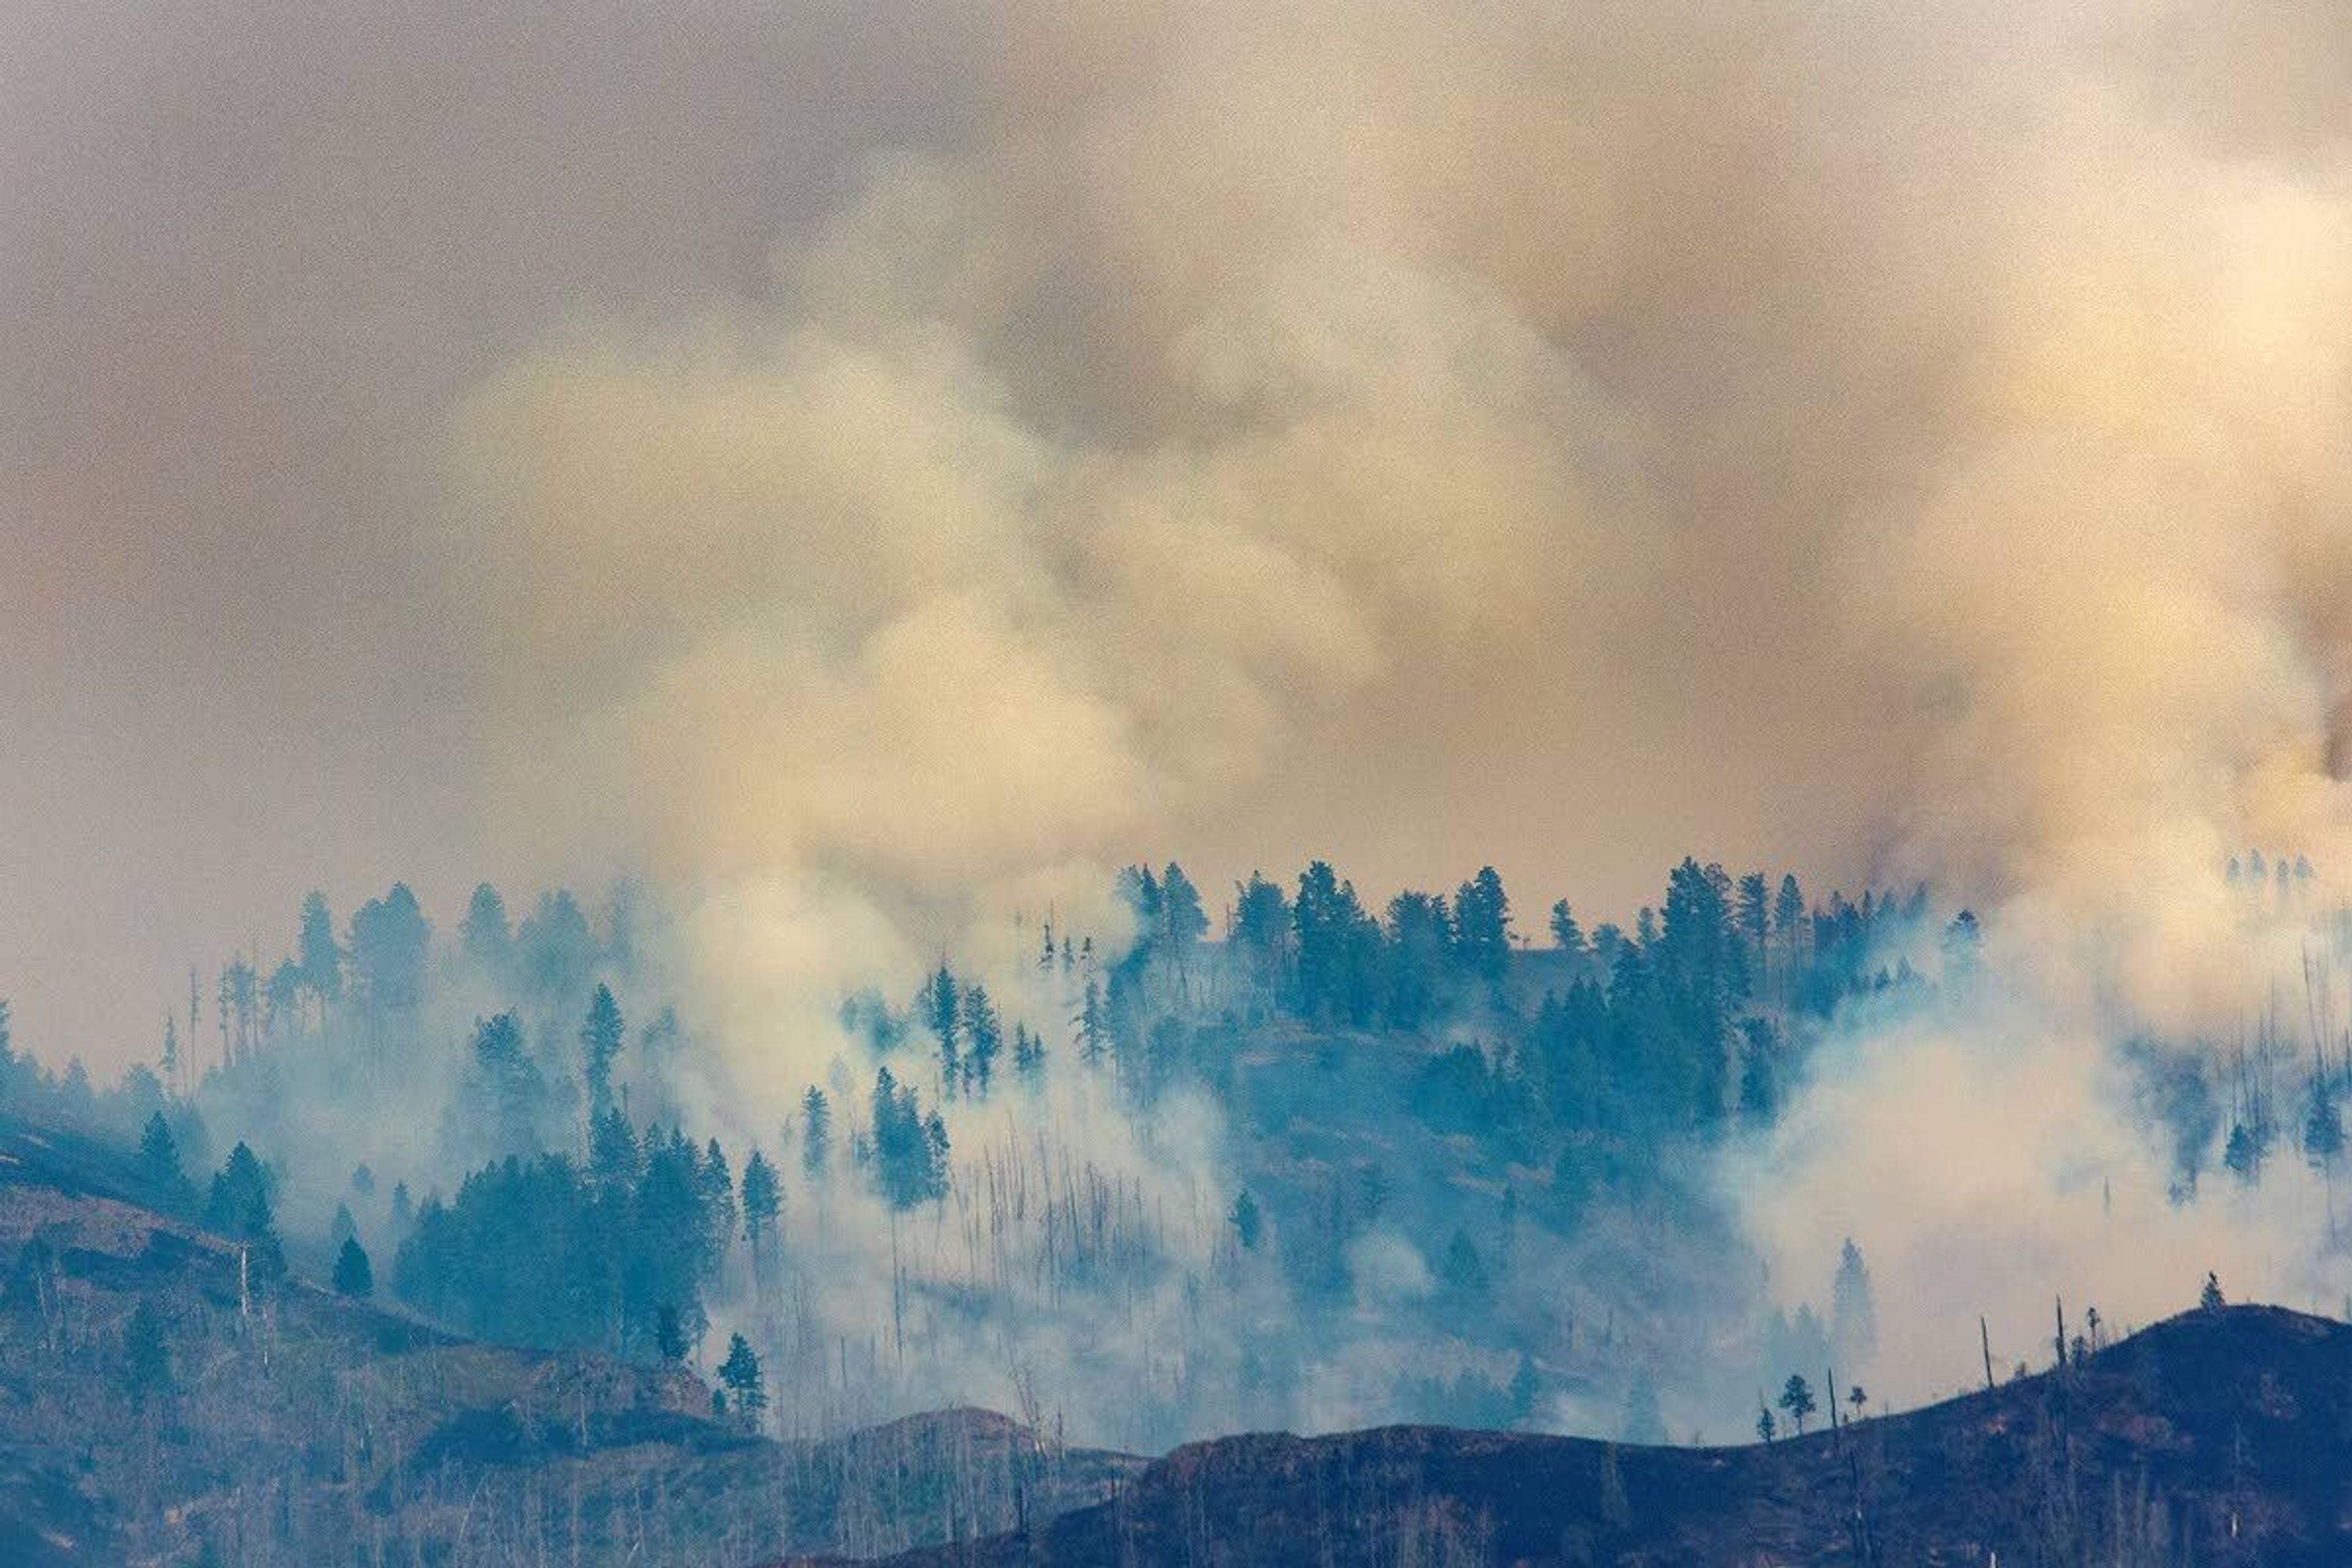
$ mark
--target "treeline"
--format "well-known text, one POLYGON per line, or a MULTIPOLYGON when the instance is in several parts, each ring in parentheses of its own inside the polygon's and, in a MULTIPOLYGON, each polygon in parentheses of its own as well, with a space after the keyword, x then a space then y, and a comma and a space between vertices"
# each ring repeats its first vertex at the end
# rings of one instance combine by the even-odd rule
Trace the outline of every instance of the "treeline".
MULTIPOLYGON (((1660 907, 1641 909, 1630 931, 1603 921, 1588 934, 1564 900, 1549 907, 1547 947, 1533 947, 1517 931, 1503 879, 1488 867, 1447 895, 1406 889, 1375 917, 1348 880, 1318 860, 1299 874, 1294 893, 1255 873, 1235 887, 1221 944, 1208 944, 1199 893, 1179 866, 1129 868, 1119 882, 1139 934, 1098 987, 1089 979, 1077 1026, 1082 1055, 1108 1054, 1144 1094, 1217 1057, 1214 1036, 1282 1017, 1307 1029, 1475 1037, 1431 1064, 1431 1114, 1493 1131, 1534 1121, 1558 1131, 1718 1128, 1737 1114, 1769 1119, 1793 1073, 1791 1033, 1856 994, 1906 990, 1923 984, 1909 957, 1929 925, 1926 889, 1809 903, 1794 877, 1739 876, 1687 858, 1672 872, 1660 907)), ((1978 940, 1974 917, 1963 910, 1940 934, 1944 969, 1970 963, 1978 940)))
MULTIPOLYGON (((1941 947, 1943 971, 1970 962, 1973 921, 1931 930, 1924 892, 1809 901, 1793 879, 1683 862, 1654 909, 1589 929, 1556 900, 1530 941, 1498 873, 1483 868, 1446 893, 1406 889, 1374 911, 1331 865, 1314 861, 1286 884, 1253 873, 1215 910, 1180 865, 1128 868, 1118 880, 1129 927, 1115 942, 1045 923, 1019 972, 963 973, 948 961, 899 992, 843 1000, 844 1054, 823 1082, 781 1086, 794 1113, 731 1152, 683 1116, 673 1081, 692 1058, 693 996, 667 994, 641 952, 646 917, 619 898, 599 929, 570 893, 547 893, 520 924, 487 885, 444 938, 404 887, 365 902, 339 932, 323 897, 304 900, 291 952, 263 980, 244 956, 165 1026, 161 1074, 143 1069, 79 1113, 127 1131, 155 1123, 194 1170, 208 1166, 206 1121, 239 1142, 213 1222, 275 1271, 284 1252, 357 1295, 383 1286, 415 1310, 475 1336, 537 1347, 733 1363, 740 1406, 766 1359, 798 1391, 851 1374, 805 1300, 829 1283, 784 1237, 785 1205, 809 1205, 808 1224, 926 1211, 890 1247, 888 1339, 866 1360, 942 1357, 999 1317, 1167 1285, 1173 1304, 1204 1258, 1164 1249, 1164 1217, 1115 1173, 1069 1165, 1068 1108, 1110 1106, 1147 1124, 1180 1088, 1223 1108, 1231 1171, 1205 1173, 1236 1203, 1204 1215, 1216 1282, 1256 1325, 1232 1343, 1186 1309, 1166 1364, 1196 1369, 1159 1394, 1171 1436, 1221 1400, 1250 1400, 1278 1422, 1307 1366, 1372 1325, 1471 1348, 1485 1365, 1427 1370, 1397 1390, 1402 1414, 1516 1419, 1596 1341, 1544 1323, 1559 1279, 1519 1236, 1569 1235, 1595 1203, 1647 1202, 1671 1184, 1676 1149, 1773 1115, 1799 1073, 1811 1028, 1844 998, 1927 987, 1911 959, 1941 947), (1361 1259, 1409 1243, 1427 1263, 1429 1292, 1367 1315, 1352 1298, 1361 1259), (1036 1108, 1016 1142, 952 1147, 961 1107, 1008 1096, 1036 1108), (1413 1126, 1505 1181, 1463 1186, 1399 1153, 1413 1126), (1281 1104, 1310 1105, 1336 1143, 1310 1150, 1281 1104), (719 1318, 751 1329, 741 1352, 704 1342, 719 1318), (188 1051, 206 1024, 221 1048, 201 1072, 188 1051), (1395 1089, 1368 1090, 1372 1062, 1395 1089)), ((10 1055, 11 1092, 66 1093, 10 1055)))
POLYGON ((451 1202, 431 1194, 416 1211, 413 1231, 400 1243, 392 1279, 401 1300, 477 1337, 549 1349, 594 1349, 641 1359, 683 1359, 698 1350, 709 1328, 704 1296, 717 1279, 740 1222, 757 1243, 774 1225, 778 1205, 772 1173, 761 1154, 751 1155, 740 1196, 725 1154, 715 1138, 700 1149, 677 1128, 637 1136, 616 1110, 602 1121, 587 1163, 561 1152, 506 1159, 468 1175, 451 1202))

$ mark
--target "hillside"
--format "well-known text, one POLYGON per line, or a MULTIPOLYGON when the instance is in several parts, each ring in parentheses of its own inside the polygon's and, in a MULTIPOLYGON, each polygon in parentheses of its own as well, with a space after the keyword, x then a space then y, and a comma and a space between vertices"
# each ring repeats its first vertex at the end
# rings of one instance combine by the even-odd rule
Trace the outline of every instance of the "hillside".
POLYGON ((1243 1436, 1189 1446, 1150 1466, 1120 1497, 1026 1531, 892 1558, 898 1568, 1034 1564, 1237 1564, 1281 1562, 1361 1564, 1557 1563, 1738 1568, 2017 1564, 2247 1564, 2302 1568, 2352 1562, 2352 1328, 2277 1309, 2237 1308, 2171 1319, 2063 1373, 2042 1373, 1926 1409, 1769 1445, 1711 1449, 1640 1448, 1571 1438, 1401 1426, 1322 1437, 1243 1436))
POLYGON ((0 1121, 0 1561, 17 1568, 124 1563, 294 1564, 366 1560, 504 1563, 629 1561, 730 1568, 784 1551, 888 1552, 1105 1497, 1140 1461, 1095 1451, 1049 1448, 1025 1429, 982 1411, 951 1411, 824 1441, 769 1442, 709 1418, 710 1393, 688 1370, 472 1344, 380 1304, 336 1296, 296 1278, 241 1300, 235 1248, 172 1214, 173 1194, 147 1190, 133 1165, 89 1140, 0 1121), (162 1332, 143 1362, 132 1320, 143 1302, 162 1332))

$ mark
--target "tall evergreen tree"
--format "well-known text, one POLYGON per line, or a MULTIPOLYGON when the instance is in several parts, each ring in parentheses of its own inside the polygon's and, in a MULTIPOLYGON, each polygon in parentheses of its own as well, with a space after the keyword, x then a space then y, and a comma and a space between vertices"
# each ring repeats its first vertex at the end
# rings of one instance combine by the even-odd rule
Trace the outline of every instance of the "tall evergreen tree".
POLYGON ((1738 886, 1737 921, 1750 958, 1759 976, 1763 970, 1770 928, 1769 880, 1762 871, 1754 871, 1742 876, 1738 886))
POLYGON ((393 1015, 412 1012, 422 1004, 430 931, 415 897, 405 884, 395 884, 383 899, 366 901, 352 916, 348 946, 352 988, 371 1020, 379 1025, 393 1015))
POLYGON ((1013 1042, 1015 1072, 1023 1084, 1034 1091, 1044 1080, 1045 1059, 1045 1045, 1042 1036, 1027 1027, 1026 1023, 1016 1023, 1013 1042))
POLYGON ((635 1129, 618 1105, 609 1105, 591 1127, 588 1169, 591 1181, 601 1188, 623 1192, 632 1189, 642 1174, 642 1150, 635 1129))
POLYGON ((719 1369, 719 1377, 731 1399, 732 1407, 743 1417, 747 1425, 756 1429, 767 1402, 759 1359, 740 1332, 731 1335, 728 1354, 719 1369))
POLYGON ((961 1028, 961 997, 957 983, 944 962, 927 983, 919 1003, 937 1045, 941 1067, 942 1092, 951 1095, 964 1072, 959 1051, 961 1028))
POLYGON ((1391 900, 1387 911, 1390 980, 1386 999, 1390 1024, 1402 1030, 1415 1030, 1435 1015, 1446 984, 1446 973, 1454 950, 1453 916, 1442 896, 1406 889, 1391 900))
POLYGON ((589 1092, 589 1111, 592 1121, 602 1118, 612 1103, 612 1073, 625 1039, 625 1027, 619 1007, 609 986, 600 983, 593 992, 581 1033, 583 1079, 589 1092))
POLYGON ((1500 877, 1492 866, 1482 868, 1474 879, 1461 885, 1454 899, 1454 940, 1459 961, 1466 972, 1491 982, 1499 982, 1506 972, 1510 953, 1508 901, 1500 877))
POLYGON ((302 985, 323 1010, 339 1003, 342 994, 342 952, 335 938, 333 923, 326 899, 322 893, 314 889, 305 897, 299 917, 296 963, 302 985))
POLYGON ((1362 908, 1352 884, 1340 880, 1328 864, 1318 859, 1301 874, 1297 896, 1291 907, 1295 958, 1294 1006, 1303 1018, 1365 1026, 1372 1021, 1375 1012, 1381 933, 1362 908))
POLYGON ((716 1136, 709 1139, 699 1167, 699 1185, 706 1234, 709 1237, 709 1268, 715 1274, 732 1238, 739 1215, 736 1196, 729 1163, 716 1136))
POLYGON ((1293 915, 1282 888, 1254 870, 1245 883, 1237 884, 1228 941, 1244 957, 1255 989, 1263 998, 1279 995, 1286 985, 1293 931, 1293 915))
POLYGON ((214 1177, 205 1209, 205 1225, 243 1247, 249 1283, 258 1289, 284 1277, 287 1263, 273 1218, 275 1179, 242 1141, 236 1145, 226 1166, 214 1177))
POLYGON ((1165 955, 1181 974, 1188 969, 1193 948, 1210 928, 1198 889, 1178 864, 1171 860, 1164 868, 1160 884, 1159 938, 1165 955))
POLYGON ((1811 1386, 1802 1374, 1791 1373, 1776 1403, 1790 1415, 1798 1435, 1802 1436, 1806 1418, 1818 1408, 1811 1386))
POLYGON ((900 1086, 886 1066, 878 1070, 871 1107, 873 1154, 880 1194, 894 1208, 904 1210, 945 1195, 947 1189, 947 1142, 944 1125, 936 1114, 925 1118, 912 1086, 900 1086))
POLYGON ((984 986, 975 981, 963 991, 961 1005, 961 1032, 965 1044, 964 1068, 967 1085, 985 1099, 992 1087, 994 1062, 1001 1050, 1003 1042, 1002 1021, 984 986))
POLYGON ((514 964, 514 939, 505 901, 496 888, 487 882, 477 885, 459 929, 461 952, 478 972, 497 984, 512 979, 514 964))
POLYGON ((1086 982, 1080 1013, 1077 1019, 1079 1055, 1082 1064, 1090 1067, 1099 1066, 1107 1051, 1108 1037, 1105 1004, 1099 982, 1090 976, 1086 982))
POLYGON ((555 1005, 576 1006, 593 978, 600 948, 585 912, 569 889, 558 889, 541 895, 515 933, 515 959, 521 981, 538 1001, 555 1005))
POLYGON ((331 1283, 336 1292, 343 1297, 362 1299, 372 1296, 374 1289, 372 1265, 367 1254, 355 1237, 346 1237, 342 1242, 332 1269, 331 1283))
POLYGON ((1770 927, 1780 939, 1784 976, 1791 973, 1801 958, 1801 948, 1809 925, 1807 902, 1793 874, 1784 874, 1776 892, 1770 927))
POLYGON ((142 1176, 155 1192, 163 1195, 167 1205, 177 1210, 188 1206, 194 1195, 181 1160, 178 1142, 161 1110, 152 1114, 142 1131, 137 1157, 142 1176))
POLYGON ((1555 947, 1573 961, 1585 958, 1589 952, 1585 935, 1568 901, 1564 899, 1556 901, 1549 911, 1549 928, 1555 947))
POLYGON ((538 1151, 538 1122, 546 1098, 546 1083, 526 1047, 520 1018, 510 1010, 478 1022, 474 1040, 475 1073, 471 1089, 491 1140, 501 1153, 526 1154, 538 1151))
POLYGON ((813 1086, 805 1091, 803 1101, 802 1156, 804 1173, 813 1184, 822 1182, 829 1167, 832 1111, 828 1099, 821 1089, 813 1086))
POLYGON ((751 1254, 755 1280, 764 1278, 769 1241, 775 1232, 782 1208, 782 1187, 773 1167, 755 1145, 746 1162, 740 1184, 740 1196, 745 1238, 751 1254))

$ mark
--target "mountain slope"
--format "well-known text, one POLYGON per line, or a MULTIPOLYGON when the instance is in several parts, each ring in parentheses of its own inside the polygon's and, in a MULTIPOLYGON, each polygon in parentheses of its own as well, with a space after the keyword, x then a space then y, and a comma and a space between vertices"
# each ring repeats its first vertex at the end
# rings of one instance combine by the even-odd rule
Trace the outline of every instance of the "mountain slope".
POLYGON ((469 1343, 380 1302, 349 1300, 294 1279, 245 1300, 233 1246, 173 1215, 174 1194, 150 1191, 134 1165, 100 1143, 0 1119, 0 1562, 16 1567, 210 1561, 257 1567, 358 1561, 449 1563, 477 1568, 551 1562, 730 1568, 792 1551, 887 1552, 1011 1524, 1107 1496, 1142 1462, 1125 1456, 1050 1447, 1002 1416, 955 1410, 821 1441, 772 1443, 709 1418, 709 1392, 688 1370, 469 1343), (142 1303, 161 1325, 161 1373, 140 1377, 131 1319, 142 1303))
POLYGON ((1346 1563, 1561 1563, 1794 1568, 1799 1565, 2090 1564, 2165 1568, 2176 1563, 2314 1568, 2352 1560, 2352 1327, 2274 1309, 2236 1308, 2172 1319, 2076 1365, 1920 1410, 1767 1446, 1714 1449, 1635 1448, 1573 1438, 1401 1426, 1317 1438, 1253 1435, 1188 1446, 1149 1467, 1119 1498, 1010 1535, 898 1556, 900 1568, 920 1565, 1346 1563))

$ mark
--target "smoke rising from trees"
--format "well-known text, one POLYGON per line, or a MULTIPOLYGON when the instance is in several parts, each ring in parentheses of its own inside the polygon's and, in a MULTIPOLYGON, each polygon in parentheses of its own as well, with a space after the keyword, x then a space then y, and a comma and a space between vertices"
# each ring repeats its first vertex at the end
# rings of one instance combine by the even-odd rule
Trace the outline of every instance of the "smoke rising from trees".
MULTIPOLYGON (((0 721, 12 814, 64 826, 0 849, 11 945, 58 973, 94 962, 166 1003, 197 931, 265 920, 311 880, 645 872, 679 912, 675 955, 728 1054, 706 1095, 782 1116, 836 1052, 839 994, 920 973, 946 948, 1000 988, 1023 959, 1013 919, 1055 910, 1116 940, 1110 868, 1181 850, 1210 885, 1322 853, 1385 889, 1496 858, 1520 886, 1595 887, 1630 906, 1686 849, 1846 879, 1924 878, 1985 911, 2003 986, 1972 1013, 1858 1036, 1854 1068, 1797 1109, 1756 1224, 1818 1278, 1848 1232, 1883 1238, 1882 1290, 1911 1290, 1895 1226, 1979 1227, 2017 1292, 2080 1247, 2088 1169, 2162 1180, 2112 1107, 2111 1047, 2136 1033, 2223 1039, 2298 963, 2297 924, 2248 914, 2221 868, 2247 847, 2310 859, 2323 883, 2352 866, 2351 694, 2352 125, 2341 93, 2352 25, 2327 5, 1713 6, 1017 5, 887 29, 844 8, 645 22, 591 6, 505 35, 455 13, 395 37, 334 14, 246 23, 79 7, 25 15, 0 136, 28 212, 4 251, 9 528, 0 534, 0 721), (1830 1182, 1899 1194, 1922 1117, 1952 1134, 1938 1166, 1987 1173, 1859 1217, 1810 1196, 1830 1182), (2064 1215, 2021 1254, 1997 1224, 2064 1215)), ((74 1016, 60 983, 35 978, 26 1015, 142 1041, 153 1005, 74 1016)))

